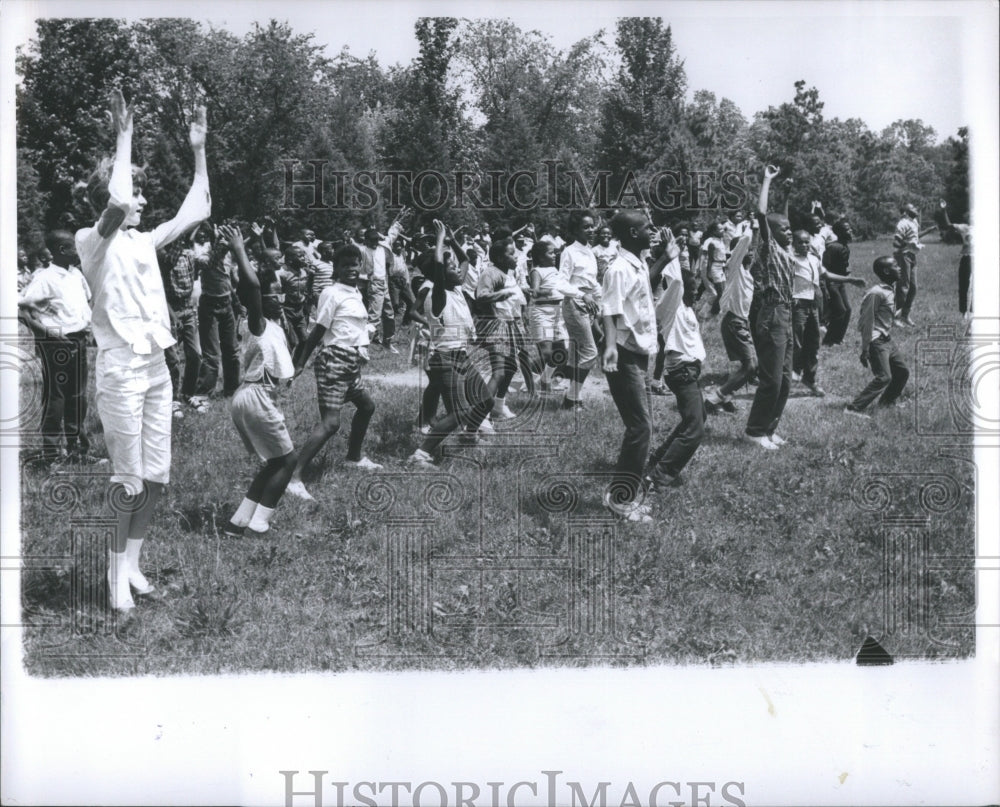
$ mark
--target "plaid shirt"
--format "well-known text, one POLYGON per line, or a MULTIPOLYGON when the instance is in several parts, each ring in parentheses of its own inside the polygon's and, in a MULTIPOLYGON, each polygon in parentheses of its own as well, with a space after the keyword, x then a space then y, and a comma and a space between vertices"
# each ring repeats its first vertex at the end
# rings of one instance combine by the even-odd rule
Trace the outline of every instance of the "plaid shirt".
POLYGON ((796 266, 793 255, 786 249, 779 246, 774 240, 769 231, 765 215, 758 213, 760 225, 760 234, 751 270, 755 283, 755 289, 762 292, 764 302, 778 302, 791 305, 793 280, 796 266))
POLYGON ((179 240, 173 244, 169 245, 165 251, 165 265, 161 265, 161 272, 163 276, 164 286, 168 302, 173 309, 183 309, 190 303, 194 282, 197 277, 197 272, 193 250, 185 249, 182 243, 176 248, 179 240))

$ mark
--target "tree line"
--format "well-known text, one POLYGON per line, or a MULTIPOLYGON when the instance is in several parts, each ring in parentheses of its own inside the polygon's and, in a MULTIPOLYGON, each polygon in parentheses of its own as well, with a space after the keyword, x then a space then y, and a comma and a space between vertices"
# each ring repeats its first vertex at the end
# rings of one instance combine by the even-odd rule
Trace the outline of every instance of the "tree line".
MULTIPOLYGON (((214 218, 251 220, 274 214, 285 228, 308 226, 324 236, 358 224, 384 226, 392 216, 383 197, 364 211, 286 201, 285 162, 322 161, 328 201, 337 199, 336 177, 365 171, 514 172, 556 160, 565 170, 555 190, 558 199, 570 199, 572 171, 587 177, 605 171, 613 196, 633 181, 632 202, 645 205, 647 182, 664 173, 704 173, 708 199, 725 199, 719 183, 726 172, 746 172, 746 198, 755 199, 761 164, 777 163, 792 180, 791 206, 808 211, 812 199, 848 216, 862 239, 890 230, 903 200, 927 207, 944 197, 957 221, 969 212, 968 131, 964 127, 939 145, 934 130, 919 120, 899 120, 878 133, 858 119, 826 119, 818 90, 798 80, 791 100, 747 118, 733 102, 701 88, 691 95, 670 26, 658 18, 620 18, 610 44, 602 30, 561 51, 540 31, 524 31, 507 19, 420 18, 414 26, 420 54, 408 65, 381 66, 373 54, 357 57, 346 47, 332 59, 312 33, 301 34, 274 20, 240 36, 190 20, 39 19, 36 38, 17 56, 17 155, 18 233, 21 244, 38 245, 46 228, 84 226, 92 220, 79 190, 101 157, 113 153, 113 135, 105 114, 110 89, 119 86, 136 105, 135 155, 150 169, 145 220, 154 224, 175 212, 188 186, 192 168, 185 136, 195 107, 206 104, 210 120, 208 154, 214 218)), ((446 208, 455 226, 479 221, 560 225, 564 215, 554 209, 524 210, 506 200, 495 210, 455 209, 455 188, 450 188, 425 215, 426 222, 446 208)), ((654 220, 698 216, 689 202, 675 211, 653 210, 654 220)), ((399 203, 412 204, 412 188, 403 186, 399 203)))

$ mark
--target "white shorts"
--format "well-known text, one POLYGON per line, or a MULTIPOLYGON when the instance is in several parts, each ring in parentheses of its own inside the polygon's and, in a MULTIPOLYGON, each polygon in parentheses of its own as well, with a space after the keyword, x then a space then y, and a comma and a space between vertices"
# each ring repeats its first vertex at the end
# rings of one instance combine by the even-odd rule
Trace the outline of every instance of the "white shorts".
POLYGON ((97 409, 103 425, 105 442, 113 468, 111 481, 123 483, 132 496, 142 492, 143 480, 165 484, 169 482, 171 454, 172 402, 172 385, 163 349, 155 349, 151 355, 137 355, 128 346, 100 350, 97 357, 95 375, 97 409))
POLYGON ((529 333, 531 340, 537 343, 541 341, 566 341, 567 333, 563 321, 561 304, 538 305, 534 304, 528 308, 529 333))
POLYGON ((293 445, 282 414, 263 385, 255 383, 245 383, 234 396, 231 405, 231 413, 233 421, 248 451, 257 455, 261 460, 266 461, 285 456, 293 451, 293 445))

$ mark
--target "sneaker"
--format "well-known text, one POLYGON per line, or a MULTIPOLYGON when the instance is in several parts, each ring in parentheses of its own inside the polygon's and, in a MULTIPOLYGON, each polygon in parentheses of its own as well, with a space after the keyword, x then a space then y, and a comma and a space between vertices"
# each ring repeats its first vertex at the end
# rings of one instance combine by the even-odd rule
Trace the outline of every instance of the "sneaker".
POLYGON ((306 501, 315 501, 314 497, 311 495, 305 487, 302 481, 298 479, 292 479, 288 484, 286 488, 286 492, 291 495, 306 501))
POLYGON ((905 328, 908 325, 907 320, 899 316, 896 316, 893 321, 893 324, 899 327, 905 328))
POLYGON ((387 351, 393 354, 399 355, 400 352, 392 343, 388 343, 383 346, 387 351))
POLYGON ((825 396, 825 391, 820 388, 816 383, 802 383, 810 392, 813 397, 821 398, 825 396))
POLYGON ((407 464, 428 468, 435 468, 432 455, 423 450, 418 448, 407 460, 407 464))
POLYGON ((773 450, 777 450, 778 446, 774 444, 768 436, 752 436, 744 433, 744 439, 759 446, 764 449, 769 451, 773 450))
POLYGON ((563 410, 572 410, 581 411, 585 409, 585 406, 581 400, 573 400, 568 398, 564 398, 560 408, 563 410))
POLYGON ((651 392, 655 395, 665 396, 670 394, 669 390, 662 381, 653 381, 650 385, 651 392))
POLYGON ((769 439, 775 446, 779 447, 787 444, 788 441, 775 433, 770 435, 769 434, 769 439))
POLYGON ((504 403, 500 408, 495 407, 492 411, 492 418, 500 420, 508 420, 516 417, 515 413, 504 403))
POLYGON ((634 523, 650 523, 653 521, 648 505, 643 505, 637 502, 632 502, 620 504, 612 501, 609 495, 606 492, 603 502, 604 506, 620 519, 634 523))
POLYGON ((188 399, 188 405, 195 411, 199 413, 203 413, 209 409, 209 403, 207 398, 203 396, 190 396, 188 399))
POLYGON ((344 464, 347 468, 351 468, 359 470, 372 471, 378 470, 383 468, 383 465, 376 463, 366 456, 363 456, 359 461, 345 460, 344 464))
POLYGON ((844 410, 845 414, 860 418, 867 420, 871 420, 872 416, 868 413, 864 411, 847 406, 844 410))
POLYGON ((802 375, 800 372, 797 372, 793 371, 791 376, 793 381, 797 382, 801 381, 802 375))
POLYGON ((489 417, 483 420, 478 429, 479 434, 488 435, 492 435, 496 433, 493 425, 489 417))
POLYGON ((732 400, 726 399, 719 404, 720 408, 727 413, 734 414, 738 412, 738 408, 732 400))
POLYGON ((184 415, 184 407, 182 402, 176 400, 172 402, 172 413, 174 418, 179 419, 183 419, 184 415))
POLYGON ((916 327, 917 325, 908 315, 904 320, 905 324, 910 327, 916 327))
POLYGON ((230 523, 223 528, 223 536, 229 538, 236 539, 243 538, 245 533, 245 528, 238 527, 230 523))
POLYGON ((431 430, 431 424, 425 424, 419 427, 419 432, 424 435, 430 434, 431 430))

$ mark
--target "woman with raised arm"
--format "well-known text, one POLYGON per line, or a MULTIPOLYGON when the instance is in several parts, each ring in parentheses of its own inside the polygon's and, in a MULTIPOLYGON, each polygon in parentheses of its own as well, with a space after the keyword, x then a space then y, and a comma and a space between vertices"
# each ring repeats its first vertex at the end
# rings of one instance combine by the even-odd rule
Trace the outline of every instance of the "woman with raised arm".
POLYGON ((139 569, 139 556, 152 513, 169 479, 172 414, 172 386, 163 350, 176 342, 171 334, 169 311, 155 252, 210 215, 211 207, 205 152, 206 110, 201 106, 189 130, 195 169, 192 185, 176 216, 147 233, 136 230, 146 203, 143 193, 146 177, 142 169, 132 165, 133 104, 127 105, 119 89, 112 94, 110 115, 117 135, 114 161, 104 161, 87 182, 87 198, 100 217, 94 226, 77 231, 75 239, 83 273, 93 293, 93 333, 98 349, 96 364, 96 402, 113 468, 111 499, 118 513, 117 532, 109 554, 108 587, 110 607, 123 613, 134 608, 133 589, 139 594, 151 594, 155 589, 139 569))

